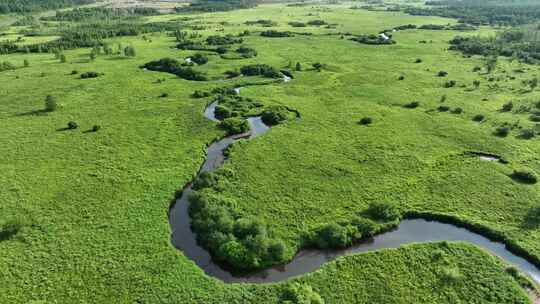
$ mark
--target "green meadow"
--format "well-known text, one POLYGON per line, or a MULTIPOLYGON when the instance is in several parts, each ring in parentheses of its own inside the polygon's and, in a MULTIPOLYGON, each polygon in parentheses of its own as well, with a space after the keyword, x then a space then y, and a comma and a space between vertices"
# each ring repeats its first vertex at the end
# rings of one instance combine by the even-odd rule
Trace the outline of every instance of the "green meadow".
MULTIPOLYGON (((227 284, 208 276, 171 244, 168 211, 176 193, 195 176, 205 157, 205 146, 226 133, 202 115, 211 98, 191 98, 193 92, 267 81, 260 77, 224 78, 223 73, 255 62, 293 71, 293 81, 241 88, 241 96, 259 100, 265 105, 284 105, 300 112, 302 118, 273 127, 266 135, 233 145, 225 166, 230 172, 219 195, 234 203, 236 213, 261 220, 272 234, 286 241, 289 259, 301 248, 304 233, 326 224, 347 221, 376 201, 396 204, 404 214, 420 213, 446 217, 493 232, 540 260, 540 186, 512 180, 511 172, 525 168, 540 173, 538 136, 524 140, 522 130, 540 131, 530 117, 540 99, 538 91, 530 90, 522 83, 539 74, 539 68, 500 57, 495 72, 485 73, 486 60, 478 55, 469 58, 448 49, 448 41, 458 35, 492 35, 496 29, 485 27, 469 32, 417 29, 394 32, 394 45, 365 45, 350 40, 343 34, 372 34, 404 24, 456 24, 454 19, 412 16, 397 12, 376 12, 335 5, 292 7, 274 3, 252 9, 191 15, 173 14, 145 17, 147 22, 165 22, 188 16, 193 25, 204 25, 199 41, 211 35, 236 34, 249 30, 242 44, 258 51, 256 58, 225 59, 212 52, 204 52, 210 61, 193 69, 207 73, 209 81, 187 81, 167 73, 144 71, 140 65, 166 57, 180 60, 201 52, 175 49, 175 37, 164 32, 106 40, 113 48, 131 46, 136 50, 136 57, 101 54, 91 61, 89 47, 63 51, 67 62, 56 59, 52 53, 0 55, 0 62, 9 61, 18 68, 0 72, 0 228, 0 303, 287 303, 284 296, 291 285, 309 286, 327 303, 531 303, 526 290, 511 276, 503 262, 474 246, 462 243, 419 244, 339 258, 316 271, 284 282, 268 284, 227 284), (292 37, 277 38, 261 37, 258 32, 269 28, 244 23, 262 19, 276 21, 273 30, 298 32, 292 37), (321 19, 337 27, 291 27, 288 22, 321 19), (501 156, 507 163, 480 160, 471 151, 501 156), (43 110, 47 94, 55 97, 59 108, 51 113, 43 110), (506 138, 492 134, 501 125, 512 126, 506 138), (80 74, 92 71, 100 73, 98 78, 81 79, 80 74), (357 123, 366 116, 373 120, 368 126, 357 123), (510 111, 500 111, 510 100, 514 108, 510 111), (311 67, 316 62, 324 65, 320 72, 311 67), (457 84, 451 88, 443 87, 451 79, 457 84), (7 227, 16 227, 16 233, 7 233, 7 227), (477 115, 485 116, 481 122, 472 120, 477 115), (70 120, 79 126, 68 130, 70 120), (411 102, 419 102, 416 108, 407 107, 411 102), (298 61, 302 71, 293 70, 298 61)), ((5 28, 0 40, 23 35, 13 28, 5 28)), ((30 44, 48 41, 56 37, 22 37, 30 44)), ((0 29, 9 17, 0 16, 0 29)))

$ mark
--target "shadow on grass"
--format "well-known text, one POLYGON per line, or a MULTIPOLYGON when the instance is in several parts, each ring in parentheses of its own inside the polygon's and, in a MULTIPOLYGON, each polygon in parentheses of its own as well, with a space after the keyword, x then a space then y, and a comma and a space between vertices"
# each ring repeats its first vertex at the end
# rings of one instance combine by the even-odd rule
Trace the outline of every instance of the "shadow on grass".
POLYGON ((116 57, 109 57, 104 60, 108 60, 111 61, 122 60, 126 60, 131 58, 128 57, 118 56, 116 57))
POLYGON ((49 112, 48 111, 44 109, 40 109, 38 110, 33 110, 25 112, 15 114, 16 117, 26 116, 41 115, 45 115, 49 112))

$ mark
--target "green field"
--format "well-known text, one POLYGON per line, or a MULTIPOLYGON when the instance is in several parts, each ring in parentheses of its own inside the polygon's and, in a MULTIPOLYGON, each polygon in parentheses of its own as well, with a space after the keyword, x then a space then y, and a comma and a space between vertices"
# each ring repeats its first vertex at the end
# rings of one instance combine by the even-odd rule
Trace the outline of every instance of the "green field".
MULTIPOLYGON (((225 166, 232 172, 219 195, 235 202, 235 211, 243 216, 260 218, 274 235, 286 241, 289 258, 301 248, 301 235, 323 224, 350 220, 352 216, 365 210, 371 202, 394 202, 404 211, 443 215, 499 233, 534 257, 540 258, 539 186, 519 183, 507 176, 515 169, 525 167, 540 173, 538 137, 527 140, 518 137, 520 128, 539 129, 528 117, 540 97, 538 91, 524 92, 522 82, 539 73, 538 67, 500 58, 495 73, 471 72, 475 66, 485 67, 485 59, 448 51, 448 41, 457 35, 490 34, 495 30, 484 27, 476 32, 409 30, 394 33, 395 45, 365 45, 342 38, 336 33, 369 34, 404 24, 455 24, 455 20, 433 17, 416 17, 397 12, 376 12, 348 9, 349 5, 291 7, 275 4, 231 12, 202 14, 194 20, 208 28, 197 32, 204 36, 251 31, 242 44, 257 49, 258 57, 231 61, 209 52, 209 63, 194 69, 206 72, 212 80, 203 82, 187 81, 170 74, 141 70, 139 65, 168 56, 180 60, 197 52, 174 50, 175 38, 163 33, 107 40, 114 47, 131 45, 138 51, 136 57, 98 55, 94 61, 89 59, 90 49, 65 50, 66 62, 62 63, 51 54, 0 54, 0 62, 9 61, 20 68, 0 73, 0 119, 3 125, 0 134, 0 228, 16 222, 22 226, 15 235, 0 234, 0 303, 279 303, 287 282, 275 284, 226 284, 210 277, 171 245, 167 211, 176 191, 193 178, 204 158, 206 144, 225 134, 202 115, 209 98, 191 99, 192 92, 262 80, 258 78, 222 80, 224 72, 252 63, 264 63, 281 69, 300 61, 303 68, 291 82, 243 88, 241 95, 262 101, 265 105, 282 104, 300 111, 302 119, 277 126, 260 138, 235 145, 225 166), (260 19, 270 19, 279 23, 271 29, 314 33, 285 38, 265 38, 256 33, 268 29, 243 23, 260 19), (288 21, 306 21, 319 19, 338 24, 334 30, 319 27, 291 28, 288 21), (502 156, 509 164, 483 161, 467 152, 486 152, 502 156), (58 99, 59 110, 48 113, 41 111, 47 94, 58 99), (515 126, 506 138, 493 136, 494 128, 505 122, 515 126), (79 74, 92 70, 104 75, 94 79, 80 79, 79 74), (461 114, 437 111, 440 105, 462 109, 461 114), (510 100, 515 105, 512 112, 499 111, 510 100), (374 120, 368 127, 357 123, 364 116, 374 120), (320 73, 309 67, 317 61, 325 65, 320 73), (454 88, 442 88, 447 79, 458 82, 454 88), (77 122, 79 129, 64 130, 69 121, 77 122), (420 106, 411 110, 402 106, 417 100, 420 106), (471 119, 478 114, 486 115, 481 124, 471 119), (102 126, 98 132, 87 132, 95 125, 102 126), (473 80, 482 81, 478 89, 473 88, 473 80), (447 77, 437 77, 439 71, 449 72, 447 77)), ((328 303, 530 303, 525 290, 505 270, 506 265, 476 247, 460 243, 422 244, 340 258, 315 272, 292 280, 309 284, 328 303)), ((147 22, 174 20, 180 15, 149 16, 147 22)))

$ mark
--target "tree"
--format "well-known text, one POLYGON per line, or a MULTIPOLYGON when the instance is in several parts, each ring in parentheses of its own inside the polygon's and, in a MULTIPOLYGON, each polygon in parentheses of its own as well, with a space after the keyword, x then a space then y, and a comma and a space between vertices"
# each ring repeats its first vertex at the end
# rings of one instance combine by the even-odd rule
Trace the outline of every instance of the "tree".
POLYGON ((497 56, 491 56, 493 57, 489 57, 486 62, 486 68, 488 73, 489 73, 493 72, 496 68, 498 59, 497 56))
POLYGON ((67 60, 65 54, 60 54, 59 58, 61 63, 65 63, 67 60))
POLYGON ((295 69, 297 71, 301 71, 302 67, 301 69, 301 65, 299 61, 298 63, 297 61, 295 69))
POLYGON ((95 50, 93 50, 91 51, 89 56, 91 61, 94 61, 96 59, 97 53, 96 55, 95 50))
POLYGON ((383 202, 376 202, 369 205, 369 207, 367 211, 369 215, 373 218, 377 220, 389 221, 393 221, 397 220, 401 218, 401 212, 397 205, 391 203, 383 202))
POLYGON ((45 111, 50 112, 52 112, 56 110, 57 108, 57 102, 55 97, 51 95, 47 95, 45 99, 45 111))
POLYGON ((473 82, 473 86, 477 89, 478 89, 480 85, 480 81, 478 80, 474 80, 473 82))
POLYGON ((26 59, 24 59, 24 63, 23 61, 24 67, 29 67, 30 64, 28 60, 26 59))
POLYGON ((124 48, 124 55, 127 57, 134 57, 136 56, 136 52, 134 47, 132 46, 126 46, 128 47, 124 48))

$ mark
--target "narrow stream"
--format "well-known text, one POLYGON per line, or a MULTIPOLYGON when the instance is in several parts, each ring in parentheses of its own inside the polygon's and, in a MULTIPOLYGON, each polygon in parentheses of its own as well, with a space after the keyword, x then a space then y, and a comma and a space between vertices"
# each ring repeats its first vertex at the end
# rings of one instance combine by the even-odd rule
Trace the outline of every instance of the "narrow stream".
MULTIPOLYGON (((212 261, 210 254, 196 243, 196 234, 190 229, 190 218, 188 212, 188 197, 192 190, 190 183, 183 191, 182 195, 171 208, 169 214, 169 219, 172 230, 172 244, 198 265, 207 274, 227 282, 245 282, 262 283, 279 281, 313 271, 321 267, 325 263, 344 255, 388 248, 396 248, 405 244, 441 241, 465 241, 476 245, 499 257, 507 263, 514 266, 524 273, 528 274, 536 283, 540 285, 540 271, 531 263, 507 250, 502 243, 494 242, 480 235, 465 229, 448 224, 420 219, 403 220, 397 229, 377 236, 370 240, 342 250, 302 250, 289 263, 247 275, 235 276, 212 261)), ((270 129, 262 121, 260 117, 252 117, 248 119, 251 129, 250 133, 227 137, 211 144, 207 150, 207 157, 199 172, 213 171, 221 167, 225 160, 223 152, 229 145, 239 140, 248 140, 266 133, 270 129)), ((207 118, 214 121, 220 121, 215 117, 214 112, 217 102, 213 102, 206 108, 204 113, 207 118)))

